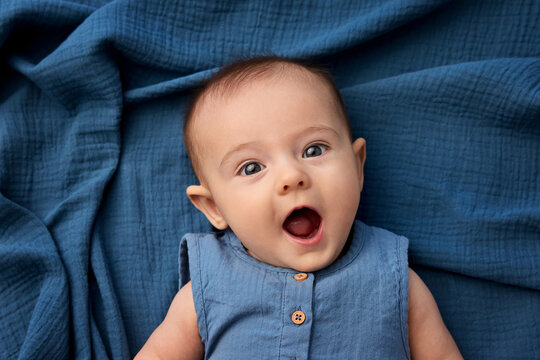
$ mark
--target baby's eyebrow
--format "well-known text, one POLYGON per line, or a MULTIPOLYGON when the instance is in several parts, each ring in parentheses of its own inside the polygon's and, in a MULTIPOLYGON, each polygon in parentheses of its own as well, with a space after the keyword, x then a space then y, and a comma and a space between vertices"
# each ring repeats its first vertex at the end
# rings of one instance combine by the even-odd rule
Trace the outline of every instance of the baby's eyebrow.
POLYGON ((247 148, 254 146, 257 143, 253 141, 249 142, 247 142, 239 144, 235 146, 224 155, 220 163, 219 167, 221 168, 228 160, 233 154, 247 148))
POLYGON ((313 126, 306 129, 305 132, 332 132, 335 136, 339 137, 339 133, 333 128, 325 126, 313 126))

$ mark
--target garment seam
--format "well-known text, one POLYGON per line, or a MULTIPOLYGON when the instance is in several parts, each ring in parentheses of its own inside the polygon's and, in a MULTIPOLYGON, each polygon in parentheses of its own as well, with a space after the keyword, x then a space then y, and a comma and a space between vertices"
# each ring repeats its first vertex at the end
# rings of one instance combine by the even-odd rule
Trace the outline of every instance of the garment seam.
POLYGON ((285 325, 283 321, 283 317, 285 312, 285 289, 287 285, 287 282, 285 278, 285 282, 283 288, 282 286, 281 299, 281 312, 280 316, 281 326, 281 332, 279 341, 278 354, 278 359, 281 359, 281 355, 282 343, 284 329, 285 325))
POLYGON ((195 241, 197 249, 197 258, 199 270, 198 272, 199 288, 201 298, 204 321, 205 334, 205 338, 207 342, 209 341, 208 334, 209 334, 208 330, 207 319, 206 309, 205 298, 202 283, 201 266, 201 261, 200 254, 201 254, 199 241, 200 241, 201 236, 197 236, 197 241, 195 241))
MULTIPOLYGON (((398 307, 400 322, 400 330, 402 341, 403 348, 406 358, 410 360, 410 354, 407 350, 408 346, 407 342, 405 338, 405 330, 409 330, 403 328, 405 321, 403 317, 403 288, 401 279, 403 274, 402 273, 401 259, 400 252, 400 243, 402 239, 406 239, 403 237, 397 237, 396 242, 395 240, 396 245, 397 265, 398 266, 397 271, 398 294, 399 298, 398 302, 399 308, 398 307)), ((408 274, 407 277, 408 280, 408 274)))

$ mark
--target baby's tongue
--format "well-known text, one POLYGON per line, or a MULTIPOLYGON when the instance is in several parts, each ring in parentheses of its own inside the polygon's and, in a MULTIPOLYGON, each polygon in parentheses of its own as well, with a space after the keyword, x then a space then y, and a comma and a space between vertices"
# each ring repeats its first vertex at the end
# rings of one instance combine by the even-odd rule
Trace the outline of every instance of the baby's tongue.
POLYGON ((294 211, 285 221, 283 226, 285 230, 295 236, 300 237, 308 237, 319 226, 320 220, 319 215, 309 209, 306 208, 294 211))

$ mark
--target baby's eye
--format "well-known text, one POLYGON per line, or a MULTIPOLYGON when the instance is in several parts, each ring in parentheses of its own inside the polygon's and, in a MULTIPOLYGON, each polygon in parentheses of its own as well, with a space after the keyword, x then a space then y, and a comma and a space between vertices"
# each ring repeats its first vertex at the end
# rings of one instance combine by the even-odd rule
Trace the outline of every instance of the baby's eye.
POLYGON ((307 148, 306 149, 303 154, 302 157, 307 158, 312 157, 316 157, 322 155, 327 150, 326 146, 319 144, 314 144, 316 145, 311 145, 307 148))
POLYGON ((244 176, 248 176, 253 175, 263 170, 264 166, 261 164, 257 162, 250 162, 243 166, 240 170, 240 174, 244 176))

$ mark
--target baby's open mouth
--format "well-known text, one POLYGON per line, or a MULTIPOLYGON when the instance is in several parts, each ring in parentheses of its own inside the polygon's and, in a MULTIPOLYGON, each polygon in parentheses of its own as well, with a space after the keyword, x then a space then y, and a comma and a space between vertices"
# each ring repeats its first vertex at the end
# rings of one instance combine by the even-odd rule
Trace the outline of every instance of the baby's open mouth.
POLYGON ((305 207, 298 209, 294 210, 285 220, 283 224, 283 229, 292 235, 299 238, 306 239, 310 238, 316 235, 318 231, 321 222, 321 218, 319 214, 315 211, 311 209, 305 207))

